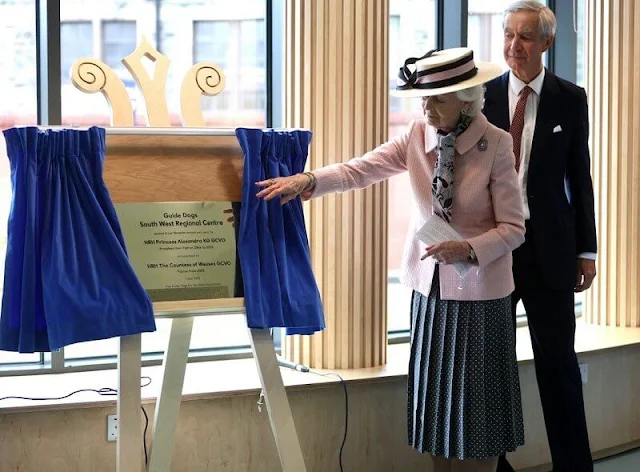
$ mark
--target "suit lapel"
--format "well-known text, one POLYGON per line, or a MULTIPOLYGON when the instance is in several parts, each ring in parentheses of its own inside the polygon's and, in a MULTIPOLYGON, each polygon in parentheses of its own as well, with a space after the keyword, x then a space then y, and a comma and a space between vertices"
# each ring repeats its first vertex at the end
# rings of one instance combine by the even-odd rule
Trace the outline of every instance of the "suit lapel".
POLYGON ((510 126, 509 113, 508 88, 509 78, 509 72, 508 71, 493 82, 492 86, 487 88, 485 99, 484 113, 490 122, 503 130, 508 131, 510 126))
POLYGON ((559 89, 556 78, 549 70, 546 70, 539 102, 530 157, 529 167, 531 176, 531 170, 536 168, 541 163, 545 147, 552 133, 552 128, 558 117, 559 108, 557 105, 557 95, 559 95, 559 89))

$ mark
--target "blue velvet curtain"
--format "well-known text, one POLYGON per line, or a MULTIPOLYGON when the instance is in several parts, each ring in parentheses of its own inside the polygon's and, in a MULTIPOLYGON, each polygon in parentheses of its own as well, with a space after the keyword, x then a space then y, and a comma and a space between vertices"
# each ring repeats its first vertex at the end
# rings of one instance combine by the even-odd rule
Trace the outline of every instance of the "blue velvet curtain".
POLYGON ((35 127, 9 129, 4 132, 11 169, 12 189, 12 202, 8 224, 8 242, 0 323, 0 349, 21 352, 46 352, 74 343, 154 331, 155 323, 151 302, 129 263, 123 238, 114 207, 102 177, 105 146, 105 129, 95 127, 85 130, 41 130, 35 127))
POLYGON ((312 136, 311 132, 303 130, 280 131, 238 128, 236 135, 244 153, 243 189, 238 241, 238 249, 243 281, 248 324, 250 328, 287 327, 287 334, 311 334, 324 328, 324 316, 320 295, 312 270, 301 200, 297 198, 284 205, 277 199, 267 202, 256 197, 258 189, 254 183, 265 179, 292 175, 303 171, 307 160, 309 144, 312 136))

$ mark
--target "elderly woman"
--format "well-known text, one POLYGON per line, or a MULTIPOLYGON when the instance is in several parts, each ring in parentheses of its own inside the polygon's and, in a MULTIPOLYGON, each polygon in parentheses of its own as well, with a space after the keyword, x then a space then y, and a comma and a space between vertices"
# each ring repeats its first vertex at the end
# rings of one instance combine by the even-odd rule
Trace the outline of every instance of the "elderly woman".
POLYGON ((304 199, 366 187, 403 172, 409 172, 414 202, 412 229, 407 236, 403 265, 403 282, 413 289, 411 347, 408 381, 408 424, 409 442, 415 449, 432 455, 436 471, 494 471, 500 454, 514 450, 524 442, 524 435, 510 296, 514 288, 511 252, 523 243, 525 229, 511 136, 489 123, 482 113, 483 83, 501 74, 501 68, 492 64, 474 62, 472 51, 466 47, 427 53, 420 59, 409 58, 400 70, 401 82, 394 94, 407 97, 422 97, 424 120, 412 121, 405 133, 359 158, 301 174, 259 182, 258 197, 268 200, 279 197, 283 204, 299 195, 304 199), (445 241, 426 248, 415 233, 431 218, 442 218, 461 236, 462 240, 445 241), (462 264, 467 270, 462 276, 456 269, 462 264))

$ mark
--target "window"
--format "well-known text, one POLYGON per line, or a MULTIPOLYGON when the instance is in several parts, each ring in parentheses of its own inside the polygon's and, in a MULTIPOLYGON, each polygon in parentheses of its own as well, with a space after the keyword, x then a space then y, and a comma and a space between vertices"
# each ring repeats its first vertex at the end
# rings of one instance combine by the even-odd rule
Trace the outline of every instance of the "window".
MULTIPOLYGON (((410 326, 409 311, 411 291, 399 282, 399 274, 405 238, 408 231, 411 207, 406 204, 408 197, 407 193, 410 188, 408 174, 404 173, 389 180, 388 243, 388 328, 391 335, 408 331, 410 326)), ((404 64, 404 60, 409 56, 420 57, 436 46, 436 0, 390 0, 389 45, 389 68, 390 88, 394 88, 399 68, 404 64)), ((396 136, 404 130, 411 120, 422 118, 422 112, 419 99, 402 99, 395 97, 389 97, 389 138, 396 136)))
POLYGON ((511 0, 489 2, 485 2, 469 0, 468 27, 468 38, 467 43, 474 51, 474 57, 478 60, 482 60, 494 62, 503 65, 506 71, 507 67, 503 57, 503 32, 502 28, 503 14, 503 9, 511 3, 511 0))
MULTIPOLYGON (((123 81, 134 103, 136 124, 145 125, 142 114, 144 105, 128 72, 120 60, 134 51, 140 37, 144 37, 172 61, 167 82, 167 98, 173 124, 179 125, 179 96, 182 77, 195 61, 209 60, 220 64, 227 77, 227 91, 217 97, 205 97, 211 102, 217 100, 225 105, 213 107, 225 112, 212 113, 207 117, 208 125, 216 127, 243 125, 265 126, 266 80, 266 13, 264 0, 244 0, 241 9, 220 0, 209 0, 196 5, 183 1, 173 2, 159 1, 152 4, 139 0, 124 3, 110 0, 86 7, 74 0, 61 0, 61 42, 62 122, 66 125, 109 125, 110 115, 108 105, 101 94, 86 94, 76 90, 71 82, 69 71, 74 61, 81 57, 94 57, 100 59, 115 70, 123 81), (155 22, 145 21, 158 16, 161 20, 158 30, 155 22), (192 50, 193 55, 183 53, 192 50)), ((0 27, 2 44, 9 45, 16 54, 0 57, 0 65, 6 73, 0 76, 0 128, 36 123, 36 75, 35 2, 23 2, 16 4, 0 4, 0 27)), ((210 353, 215 349, 246 348, 249 343, 244 315, 231 314, 217 317, 200 317, 195 320, 191 348, 194 355, 210 353)), ((66 364, 86 364, 91 358, 98 362, 116 354, 117 338, 65 347, 66 364)), ((0 265, 4 269, 6 242, 6 227, 11 193, 8 162, 3 142, 0 138, 0 265)), ((142 343, 145 354, 161 353, 165 348, 169 330, 169 321, 157 320, 158 332, 143 335, 142 343)), ((0 353, 0 363, 43 363, 45 357, 39 354, 0 353)), ((3 269, 0 273, 0 292, 2 288, 3 269)))
MULTIPOLYGON (((389 74, 389 80, 390 88, 393 88, 398 76, 399 70, 405 58, 402 57, 402 52, 400 40, 400 14, 390 15, 389 28, 389 63, 390 67, 389 74)), ((390 112, 397 112, 401 111, 402 105, 402 98, 391 96, 389 98, 389 106, 390 112)))
MULTIPOLYGON (((184 75, 195 62, 210 61, 222 67, 226 77, 226 89, 217 96, 201 98, 207 127, 262 126, 266 124, 266 0, 243 0, 234 4, 218 0, 209 0, 198 2, 158 0, 154 2, 139 0, 124 2, 106 0, 87 9, 78 0, 61 0, 62 123, 66 125, 93 125, 110 126, 110 108, 101 94, 88 94, 78 91, 69 79, 69 70, 74 61, 82 56, 98 58, 114 69, 124 84, 134 107, 134 122, 136 126, 146 126, 144 100, 133 79, 120 60, 134 51, 139 41, 144 38, 171 60, 166 85, 166 95, 172 126, 181 126, 180 92, 184 75)), ((154 63, 145 59, 143 64, 153 78, 154 63)))
MULTIPOLYGON (((143 37, 171 60, 166 86, 167 101, 173 125, 180 126, 180 89, 184 75, 195 62, 210 61, 222 67, 226 77, 226 90, 214 97, 202 97, 207 125, 213 127, 234 127, 238 125, 264 126, 265 122, 266 86, 266 2, 262 0, 242 0, 242 8, 219 0, 208 0, 195 4, 185 1, 169 2, 165 0, 150 3, 142 0, 134 0, 126 3, 110 0, 93 5, 90 12, 78 8, 76 0, 61 0, 61 38, 83 44, 82 49, 63 46, 61 62, 70 65, 81 56, 97 57, 114 69, 125 85, 134 106, 134 121, 137 126, 145 126, 143 98, 127 69, 120 61, 135 50, 139 40, 143 37), (147 18, 161 18, 158 25, 147 18)), ((191 345, 192 355, 207 354, 219 349, 246 348, 250 344, 243 314, 195 318, 191 345)), ((63 123, 79 125, 97 124, 109 126, 111 112, 101 94, 86 94, 78 91, 68 80, 62 91, 63 123)), ((118 339, 99 340, 65 347, 65 360, 69 366, 103 361, 117 353, 118 339)), ((168 320, 158 319, 156 333, 147 333, 142 336, 142 351, 148 355, 159 354, 166 349, 170 324, 168 320)), ((145 68, 153 78, 153 63, 145 60, 145 68)))
POLYGON ((218 114, 232 112, 259 113, 266 108, 266 29, 264 19, 240 20, 195 21, 193 26, 194 36, 193 52, 194 62, 211 61, 222 67, 225 73, 226 85, 222 93, 214 97, 202 97, 203 109, 218 114))
POLYGON ((68 85, 71 81, 70 71, 74 61, 79 58, 88 57, 93 56, 93 40, 92 25, 90 21, 75 21, 61 23, 60 29, 61 47, 61 82, 68 85))
MULTIPOLYGON (((132 78, 120 61, 134 50, 139 40, 143 37, 171 60, 166 86, 166 95, 172 125, 180 126, 180 90, 184 73, 197 61, 211 61, 223 67, 227 80, 227 90, 215 97, 202 97, 206 124, 212 127, 267 126, 265 108, 267 100, 266 77, 266 0, 239 0, 231 4, 225 0, 202 0, 198 2, 183 0, 131 0, 126 2, 111 0, 89 3, 78 0, 60 0, 61 72, 62 124, 75 126, 97 125, 108 126, 110 122, 109 105, 101 94, 86 94, 77 90, 69 79, 69 69, 76 59, 87 56, 100 59, 116 69, 133 102, 135 125, 145 127, 144 102, 132 78)), ((0 43, 13 53, 0 58, 0 129, 16 125, 35 124, 37 95, 36 78, 35 0, 0 2, 0 43)), ((389 86, 394 87, 399 67, 407 56, 420 56, 436 46, 437 28, 457 27, 461 25, 437 25, 435 0, 389 0, 389 86)), ((398 274, 411 210, 406 204, 410 187, 407 175, 391 179, 389 186, 388 325, 391 334, 408 331, 410 291, 399 283, 398 274)), ((468 4, 468 43, 476 52, 477 59, 502 62, 502 10, 511 0, 482 1, 469 0, 459 5, 468 4)), ((246 325, 241 315, 230 314, 224 316, 196 318, 191 347, 193 356, 209 354, 218 350, 228 353, 232 347, 248 347, 246 325)), ((389 97, 389 136, 394 137, 404 130, 410 121, 422 117, 419 100, 389 97)), ((0 134, 0 267, 3 267, 6 243, 6 225, 10 202, 9 168, 3 141, 0 134)), ((117 339, 66 347, 65 356, 68 363, 87 365, 89 358, 103 359, 116 353, 117 339)), ((577 0, 578 49, 576 70, 579 84, 584 82, 584 38, 585 0, 577 0)), ((168 333, 168 321, 158 320, 158 332, 143 336, 143 351, 148 354, 164 351, 168 333)), ((17 362, 43 363, 49 356, 0 353, 0 363, 17 362)), ((152 76, 153 64, 148 60, 146 65, 152 76)), ((0 292, 2 288, 2 270, 0 276, 0 292)), ((283 33, 274 29, 274 36, 283 33)), ((576 297, 578 307, 582 297, 576 297)))
MULTIPOLYGON (((0 43, 5 51, 12 52, 0 55, 0 114, 0 130, 16 126, 33 125, 37 123, 36 47, 35 24, 35 2, 31 0, 18 2, 0 2, 0 43)), ((0 131, 0 296, 2 294, 4 283, 4 267, 7 243, 7 223, 11 202, 10 168, 3 135, 0 131)), ((0 364, 15 363, 41 363, 43 357, 39 354, 19 354, 0 351, 0 364)))
POLYGON ((109 66, 119 75, 124 75, 126 70, 121 60, 135 50, 137 45, 136 28, 136 21, 103 21, 102 26, 102 35, 101 39, 102 45, 102 60, 109 66))

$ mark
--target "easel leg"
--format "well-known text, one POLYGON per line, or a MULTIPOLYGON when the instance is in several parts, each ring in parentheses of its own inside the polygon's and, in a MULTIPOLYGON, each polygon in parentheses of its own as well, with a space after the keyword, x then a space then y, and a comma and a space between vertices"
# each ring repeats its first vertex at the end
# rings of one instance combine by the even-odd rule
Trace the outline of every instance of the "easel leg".
POLYGON ((305 472, 306 468, 287 396, 277 362, 274 346, 270 333, 268 329, 250 329, 250 336, 253 353, 258 369, 271 425, 282 467, 283 472, 305 472))
POLYGON ((117 444, 117 463, 116 468, 117 472, 140 472, 143 468, 143 433, 141 425, 141 334, 119 337, 117 414, 119 425, 117 444))
POLYGON ((176 429, 180 410, 184 380, 193 326, 193 317, 173 318, 168 346, 165 355, 163 363, 163 376, 161 390, 156 405, 153 430, 151 454, 149 462, 149 472, 168 472, 170 468, 176 429))

